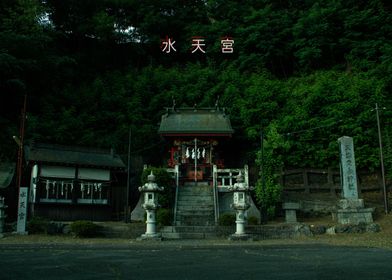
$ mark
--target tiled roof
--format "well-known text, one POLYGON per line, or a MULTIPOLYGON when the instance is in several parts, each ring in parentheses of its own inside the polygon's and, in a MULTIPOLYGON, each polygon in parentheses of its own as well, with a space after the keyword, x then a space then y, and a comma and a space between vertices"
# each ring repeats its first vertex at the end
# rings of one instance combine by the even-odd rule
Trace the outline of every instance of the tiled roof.
POLYGON ((199 109, 189 108, 179 108, 177 109, 168 109, 167 113, 162 116, 161 122, 158 133, 163 135, 178 134, 199 134, 230 135, 234 132, 231 126, 230 119, 224 112, 224 111, 212 108, 203 108, 199 109))
POLYGON ((41 162, 61 164, 66 164, 84 166, 116 168, 124 168, 125 166, 120 157, 109 150, 103 150, 87 148, 67 146, 48 144, 39 144, 35 143, 25 147, 25 157, 27 161, 41 162))

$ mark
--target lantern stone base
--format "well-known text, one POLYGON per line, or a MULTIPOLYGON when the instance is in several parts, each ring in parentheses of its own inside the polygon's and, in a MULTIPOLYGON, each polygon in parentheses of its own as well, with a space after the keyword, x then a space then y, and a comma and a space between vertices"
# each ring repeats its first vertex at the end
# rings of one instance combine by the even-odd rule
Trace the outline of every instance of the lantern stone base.
POLYGON ((12 234, 17 235, 28 235, 29 234, 28 231, 14 231, 16 232, 12 232, 12 234))
POLYGON ((355 225, 360 223, 364 223, 369 224, 373 222, 372 212, 374 212, 374 208, 364 208, 364 204, 362 199, 342 199, 339 203, 339 208, 336 213, 336 218, 339 224, 353 224, 355 225))
POLYGON ((229 236, 228 240, 233 241, 253 241, 253 237, 251 235, 247 234, 233 234, 229 236))
POLYGON ((138 238, 136 239, 139 241, 162 241, 162 235, 159 233, 156 233, 152 234, 143 234, 138 238))
POLYGON ((342 209, 360 209, 364 208, 364 203, 363 199, 341 199, 338 204, 339 208, 342 209))

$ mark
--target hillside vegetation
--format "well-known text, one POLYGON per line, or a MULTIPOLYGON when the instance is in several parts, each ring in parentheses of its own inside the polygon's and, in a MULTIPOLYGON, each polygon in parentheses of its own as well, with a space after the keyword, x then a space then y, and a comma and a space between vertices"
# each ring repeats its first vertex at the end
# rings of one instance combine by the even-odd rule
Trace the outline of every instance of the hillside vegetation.
POLYGON ((113 147, 120 153, 126 153, 129 127, 133 130, 132 150, 135 155, 154 155, 158 152, 165 156, 156 130, 160 117, 175 99, 177 106, 214 106, 219 97, 219 107, 226 107, 235 130, 235 140, 250 143, 243 153, 249 163, 254 163, 259 145, 260 130, 264 130, 266 137, 278 134, 282 145, 274 147, 272 156, 280 156, 285 167, 338 167, 337 138, 346 135, 354 137, 357 166, 373 169, 379 166, 377 127, 374 109, 376 103, 388 109, 380 111, 388 174, 392 174, 392 97, 392 4, 384 0, 336 0, 332 1, 294 0, 229 1, 225 0, 157 1, 115 0, 61 1, 5 0, 0 3, 0 133, 1 159, 15 160, 16 148, 11 135, 18 135, 19 115, 24 93, 28 95, 27 139, 63 144, 104 147, 113 147), (193 54, 189 51, 193 36, 204 36, 206 53, 193 54), (233 54, 221 54, 220 41, 223 36, 231 36, 235 41, 233 54), (161 39, 167 36, 174 38, 177 52, 165 53, 160 50, 161 39))

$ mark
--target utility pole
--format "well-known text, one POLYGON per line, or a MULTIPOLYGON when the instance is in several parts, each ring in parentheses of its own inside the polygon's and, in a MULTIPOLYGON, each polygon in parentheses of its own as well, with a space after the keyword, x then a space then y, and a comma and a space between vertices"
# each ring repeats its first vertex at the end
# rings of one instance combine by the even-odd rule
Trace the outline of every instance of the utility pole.
POLYGON ((126 199, 126 206, 124 218, 126 224, 127 223, 131 220, 130 219, 129 202, 130 184, 130 159, 131 141, 131 126, 129 130, 128 147, 128 156, 127 175, 127 180, 126 199))
MULTIPOLYGON (((265 186, 264 161, 264 137, 263 130, 260 131, 261 151, 261 180, 262 186, 261 184, 262 190, 263 193, 265 190, 265 186)), ((261 223, 263 224, 267 223, 267 210, 262 204, 261 206, 261 223)))
POLYGON ((194 141, 195 145, 194 143, 194 176, 195 186, 197 183, 197 138, 195 138, 194 141))
POLYGON ((379 112, 380 109, 387 109, 384 107, 382 108, 378 107, 378 103, 376 103, 376 107, 375 108, 377 121, 378 133, 379 142, 380 154, 381 170, 382 176, 383 192, 384 206, 385 214, 388 214, 388 202, 386 186, 385 177, 384 163, 383 158, 382 139, 381 131, 380 127, 379 112))
POLYGON ((260 132, 261 144, 261 173, 262 185, 262 189, 264 192, 265 186, 264 169, 264 143, 263 145, 264 140, 264 136, 263 131, 260 132))
POLYGON ((26 112, 27 100, 27 96, 25 93, 23 105, 21 112, 20 128, 19 135, 19 139, 18 141, 16 140, 19 146, 18 152, 17 167, 17 182, 18 194, 21 186, 22 173, 23 159, 23 152, 24 138, 25 126, 26 112))
POLYGON ((17 172, 17 180, 16 184, 18 196, 17 219, 17 227, 16 232, 19 234, 26 234, 26 223, 28 212, 28 187, 22 187, 22 178, 23 156, 24 140, 25 128, 26 112, 27 100, 27 96, 25 93, 23 105, 21 112, 20 129, 19 133, 20 138, 13 136, 14 140, 18 143, 18 149, 17 172))

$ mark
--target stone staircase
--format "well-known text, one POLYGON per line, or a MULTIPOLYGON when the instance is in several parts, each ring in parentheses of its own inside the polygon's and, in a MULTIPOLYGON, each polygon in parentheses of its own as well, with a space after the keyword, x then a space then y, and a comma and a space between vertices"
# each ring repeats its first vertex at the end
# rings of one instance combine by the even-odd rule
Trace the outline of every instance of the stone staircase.
POLYGON ((213 189, 207 182, 189 182, 179 187, 178 192, 176 215, 176 220, 173 226, 167 226, 162 228, 160 232, 161 232, 163 238, 168 239, 213 239, 218 237, 215 224, 214 200, 213 189))
POLYGON ((214 203, 213 188, 206 183, 200 182, 195 183, 191 182, 179 187, 178 192, 178 196, 176 214, 176 218, 175 225, 178 226, 214 226, 215 224, 214 203))
POLYGON ((216 239, 220 237, 219 233, 216 226, 165 226, 160 231, 164 239, 216 239))

